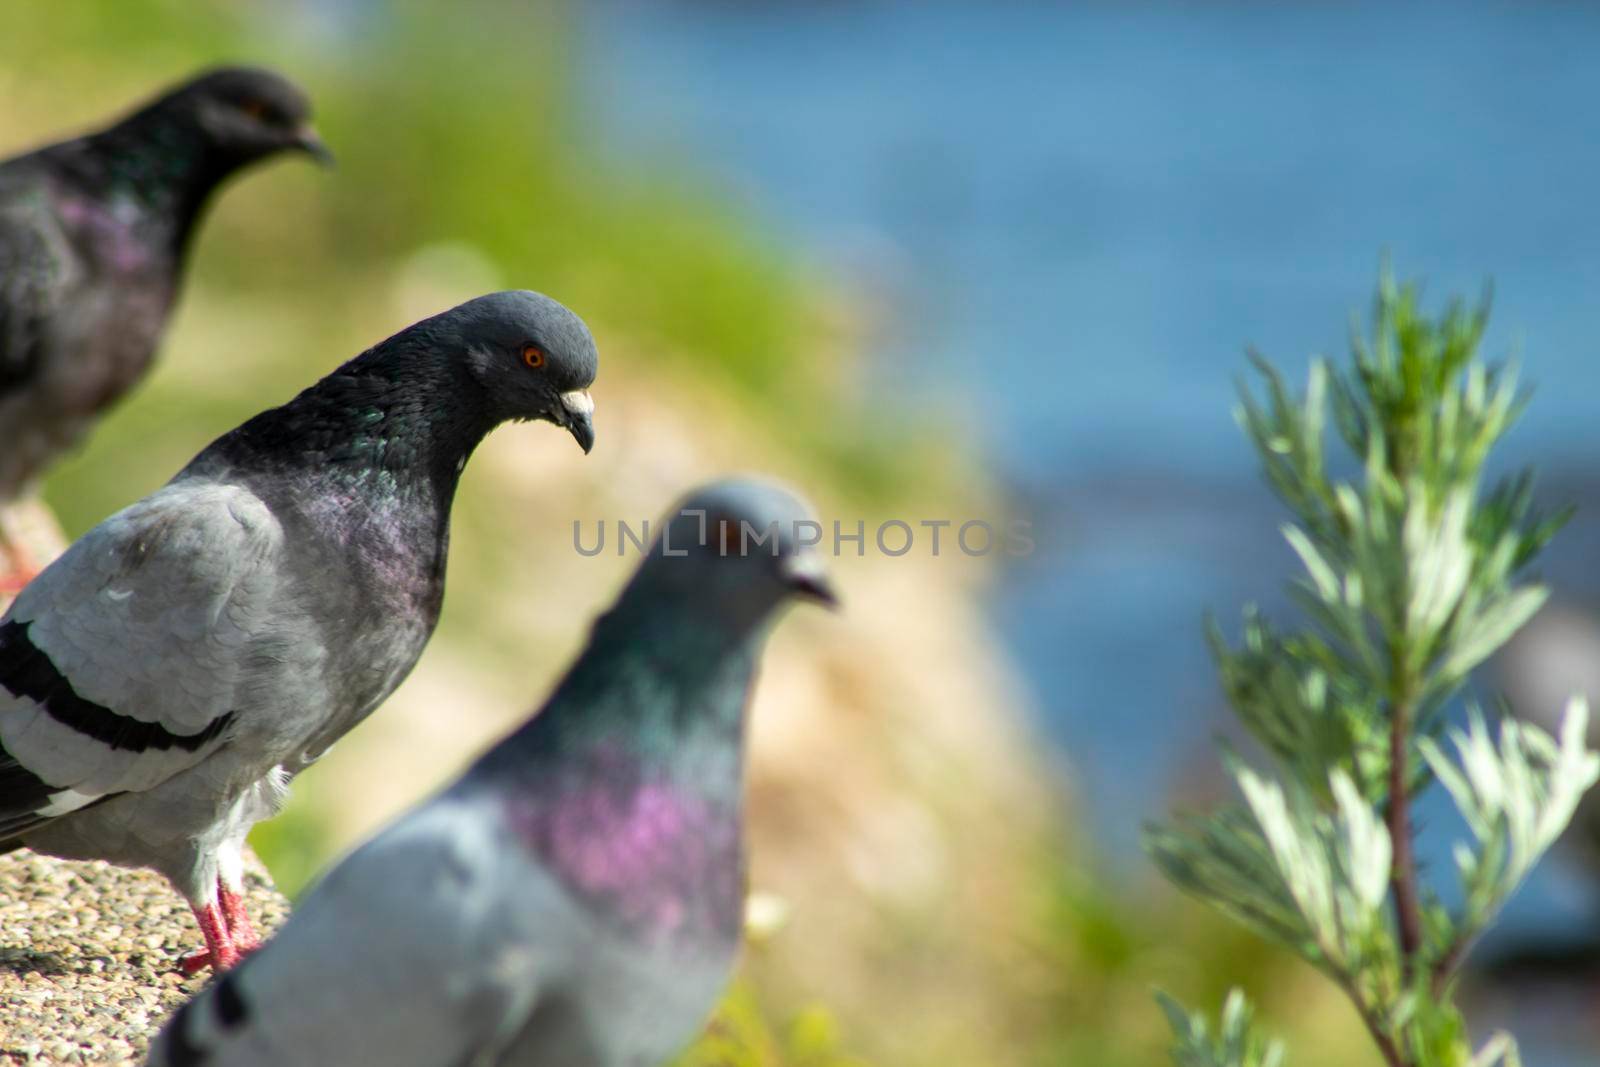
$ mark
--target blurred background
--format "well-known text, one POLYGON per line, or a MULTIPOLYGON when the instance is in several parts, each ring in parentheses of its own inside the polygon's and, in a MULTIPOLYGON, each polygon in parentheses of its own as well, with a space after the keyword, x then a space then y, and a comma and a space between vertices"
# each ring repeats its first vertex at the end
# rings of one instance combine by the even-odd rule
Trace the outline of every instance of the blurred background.
MULTIPOLYGON (((534 705, 634 562, 575 553, 571 521, 654 517, 693 481, 732 469, 773 472, 804 488, 828 518, 1032 522, 1031 557, 869 553, 837 560, 849 611, 837 619, 799 611, 780 628, 754 709, 751 883, 765 917, 728 1004, 692 1064, 1118 1065, 1164 1063, 1165 1031, 1151 988, 1214 1008, 1228 984, 1243 983, 1301 1065, 1376 1063, 1353 1016, 1318 977, 1169 892, 1136 851, 1140 821, 1222 795, 1209 737, 1227 727, 1199 625, 1209 609, 1231 630, 1246 600, 1285 615, 1282 519, 1229 415, 1248 344, 1299 378, 1311 353, 1341 356, 1384 256, 1439 298, 1494 289, 1487 356, 1515 359, 1537 392, 1501 461, 1540 469, 1541 496, 1581 507, 1541 564, 1557 598, 1481 681, 1533 717, 1552 717, 1571 688, 1600 693, 1595 452, 1600 328, 1600 148, 1590 105, 1600 97, 1600 12, 1580 5, 638 2, 543 4, 90 0, 9 7, 0 39, 0 151, 92 125, 205 63, 237 59, 276 66, 310 89, 339 170, 279 163, 225 191, 202 232, 181 312, 152 379, 49 482, 48 497, 72 535, 158 485, 210 439, 407 323, 494 287, 536 287, 584 314, 601 343, 597 450, 586 459, 549 426, 500 430, 469 465, 459 498, 446 615, 421 667, 390 704, 297 783, 293 804, 254 843, 290 893, 343 848, 435 787, 534 705)), ((1578 827, 1479 952, 1470 981, 1477 1025, 1516 1027, 1529 1067, 1600 1063, 1595 830, 1578 827)), ((1441 804, 1423 809, 1430 874, 1447 883, 1451 819, 1441 804)))

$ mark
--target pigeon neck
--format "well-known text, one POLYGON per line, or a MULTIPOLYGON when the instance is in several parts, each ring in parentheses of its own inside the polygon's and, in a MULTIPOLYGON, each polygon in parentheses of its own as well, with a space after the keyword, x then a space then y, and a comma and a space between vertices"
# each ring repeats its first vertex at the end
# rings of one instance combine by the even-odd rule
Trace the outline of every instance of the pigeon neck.
POLYGON ((705 952, 732 952, 741 927, 743 890, 742 808, 746 710, 762 634, 685 634, 668 619, 650 625, 613 614, 598 622, 590 647, 541 713, 494 749, 468 777, 467 790, 485 789, 503 800, 508 820, 522 843, 601 924, 641 943, 705 952))
POLYGON ((381 504, 424 496, 436 503, 437 520, 445 523, 461 472, 474 449, 495 425, 478 395, 479 387, 461 362, 432 351, 398 351, 381 346, 354 359, 283 406, 257 416, 217 443, 217 450, 230 466, 257 469, 296 469, 311 480, 337 486, 336 496, 361 495, 381 504))
POLYGON ((180 255, 186 248, 200 216, 216 187, 246 161, 226 153, 196 126, 192 118, 172 113, 156 104, 89 138, 90 153, 96 162, 94 179, 106 193, 124 195, 140 207, 150 222, 161 227, 172 252, 180 255))
POLYGON ((565 759, 578 752, 619 749, 631 752, 638 764, 677 780, 688 790, 720 796, 737 791, 742 777, 746 708, 767 628, 732 628, 694 617, 697 613, 678 611, 630 612, 625 602, 597 620, 587 649, 558 687, 544 709, 501 746, 510 756, 500 764, 520 774, 549 759, 565 759), (683 773, 687 764, 699 764, 694 774, 683 773))
MULTIPOLYGON (((746 704, 766 628, 733 627, 698 611, 628 611, 626 602, 596 621, 589 651, 551 702, 552 728, 568 746, 632 737, 643 761, 670 763, 695 744, 724 745, 736 761, 742 757, 746 704), (589 694, 609 683, 615 686, 610 699, 595 701, 589 694), (631 669, 618 669, 613 659, 631 660, 631 669), (582 700, 562 699, 571 687, 582 700), (627 650, 605 656, 602 650, 627 650), (649 699, 652 690, 664 699, 649 699)), ((700 783, 717 790, 728 783, 708 780, 700 783)))

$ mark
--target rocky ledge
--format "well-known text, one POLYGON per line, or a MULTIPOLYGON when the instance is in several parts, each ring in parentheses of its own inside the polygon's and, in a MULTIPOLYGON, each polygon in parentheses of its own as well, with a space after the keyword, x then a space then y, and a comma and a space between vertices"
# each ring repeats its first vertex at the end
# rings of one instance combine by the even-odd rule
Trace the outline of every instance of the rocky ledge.
MULTIPOLYGON (((150 872, 121 869, 107 864, 62 862, 20 850, 0 856, 0 1065, 119 1064, 140 1062, 148 1043, 167 1016, 205 984, 207 976, 185 978, 175 968, 178 957, 201 944, 201 936, 185 903, 164 879, 150 872)), ((246 895, 251 914, 264 934, 278 928, 290 909, 254 856, 247 856, 246 895)))

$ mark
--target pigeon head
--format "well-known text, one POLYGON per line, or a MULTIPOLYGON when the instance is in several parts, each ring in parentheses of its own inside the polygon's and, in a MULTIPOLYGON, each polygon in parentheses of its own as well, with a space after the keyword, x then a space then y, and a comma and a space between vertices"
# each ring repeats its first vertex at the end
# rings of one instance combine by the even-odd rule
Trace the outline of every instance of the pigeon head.
POLYGON ((753 479, 715 481, 690 493, 663 520, 663 526, 633 584, 651 598, 669 596, 709 609, 717 616, 746 625, 758 625, 785 603, 798 598, 833 607, 839 603, 827 575, 824 558, 817 548, 823 531, 812 510, 789 492, 772 483, 753 479))
POLYGON ((598 357, 588 328, 575 314, 548 297, 529 291, 507 291, 479 297, 409 326, 353 358, 284 405, 265 411, 216 441, 191 464, 190 473, 239 468, 312 470, 341 478, 382 474, 369 487, 391 496, 395 481, 434 487, 446 509, 469 457, 485 436, 505 421, 545 420, 568 430, 586 453, 594 446, 593 404, 587 390, 596 377, 598 357))
POLYGON ((405 333, 415 333, 431 350, 460 359, 481 390, 491 422, 544 420, 567 429, 586 453, 594 447, 593 403, 588 391, 596 376, 598 357, 593 337, 579 316, 548 296, 525 290, 511 290, 478 297, 413 327, 405 333))
POLYGON ((227 67, 206 72, 176 88, 156 100, 141 114, 192 127, 201 134, 210 153, 229 170, 285 151, 303 152, 325 164, 332 163, 332 155, 311 124, 311 104, 306 94, 289 80, 269 70, 245 67, 227 67))

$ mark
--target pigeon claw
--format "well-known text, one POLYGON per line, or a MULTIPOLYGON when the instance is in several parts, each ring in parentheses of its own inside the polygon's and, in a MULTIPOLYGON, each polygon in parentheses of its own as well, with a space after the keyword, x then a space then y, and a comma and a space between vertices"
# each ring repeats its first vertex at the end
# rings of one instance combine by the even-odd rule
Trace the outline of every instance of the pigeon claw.
POLYGON ((236 966, 245 955, 259 947, 260 941, 244 912, 242 900, 234 893, 219 884, 220 903, 214 899, 192 907, 207 948, 185 954, 178 961, 178 969, 188 977, 208 967, 219 974, 236 966), (230 928, 230 912, 235 926, 230 928))
POLYGON ((185 954, 178 959, 177 968, 186 977, 191 977, 210 967, 220 972, 228 969, 237 963, 240 956, 236 953, 225 953, 220 957, 224 961, 219 967, 213 963, 211 950, 206 949, 198 949, 185 954))
POLYGON ((261 940, 248 916, 241 894, 231 889, 219 880, 219 896, 220 908, 230 941, 241 957, 260 948, 261 940))

